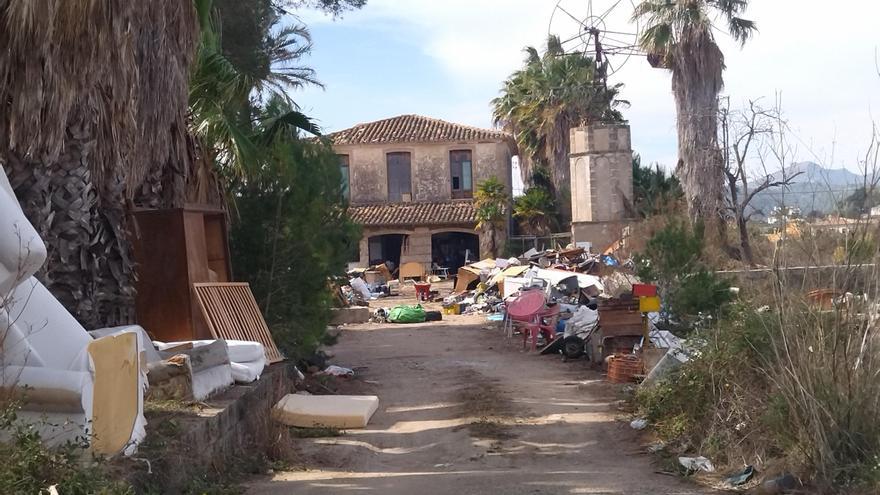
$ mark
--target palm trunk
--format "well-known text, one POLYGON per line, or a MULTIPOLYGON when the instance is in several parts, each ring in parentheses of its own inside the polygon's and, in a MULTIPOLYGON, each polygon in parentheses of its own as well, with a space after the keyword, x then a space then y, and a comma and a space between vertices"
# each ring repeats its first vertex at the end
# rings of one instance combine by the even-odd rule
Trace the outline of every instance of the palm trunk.
POLYGON ((707 32, 700 31, 686 32, 674 50, 672 68, 673 72, 672 87, 676 102, 679 157, 677 171, 687 202, 689 215, 692 221, 702 220, 708 224, 717 222, 723 207, 723 186, 724 182, 723 161, 717 138, 718 96, 723 86, 722 72, 724 67, 723 54, 707 32))
POLYGON ((93 182, 89 164, 94 143, 80 126, 71 126, 67 131, 64 150, 56 162, 48 164, 26 161, 13 154, 7 156, 8 176, 25 214, 44 240, 48 251, 47 261, 36 276, 85 328, 97 328, 131 323, 135 321, 134 302, 134 269, 130 244, 126 238, 127 226, 122 193, 124 187, 118 177, 108 177, 105 187, 100 187, 93 182))
POLYGON ((496 248, 495 225, 490 222, 485 224, 482 227, 483 234, 480 238, 480 258, 490 257, 494 258, 496 253, 496 248))

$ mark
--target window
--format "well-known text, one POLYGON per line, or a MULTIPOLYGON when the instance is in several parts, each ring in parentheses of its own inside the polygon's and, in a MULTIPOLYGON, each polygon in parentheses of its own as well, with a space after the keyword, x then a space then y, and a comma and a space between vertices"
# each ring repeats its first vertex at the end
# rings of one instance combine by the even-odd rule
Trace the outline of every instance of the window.
POLYGON ((341 190, 343 195, 346 199, 350 199, 350 176, 349 155, 337 155, 339 162, 340 169, 341 175, 341 190))
POLYGON ((455 150, 450 152, 450 161, 451 183, 452 198, 468 198, 472 197, 472 155, 470 150, 455 150))
POLYGON ((350 178, 349 155, 337 155, 339 162, 340 169, 341 173, 341 190, 343 195, 346 199, 350 199, 350 178))
POLYGON ((403 201, 405 194, 411 198, 411 162, 410 153, 406 152, 395 152, 387 154, 388 201, 393 202, 398 202, 403 201))

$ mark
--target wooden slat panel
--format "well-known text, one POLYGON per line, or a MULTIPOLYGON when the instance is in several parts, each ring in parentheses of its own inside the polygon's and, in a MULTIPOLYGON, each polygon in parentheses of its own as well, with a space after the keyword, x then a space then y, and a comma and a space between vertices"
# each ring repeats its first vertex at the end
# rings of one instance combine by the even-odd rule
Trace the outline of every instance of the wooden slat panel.
POLYGON ((193 287, 203 314, 213 336, 219 339, 256 341, 263 344, 268 362, 273 363, 284 360, 270 333, 254 297, 248 283, 194 283, 193 287))

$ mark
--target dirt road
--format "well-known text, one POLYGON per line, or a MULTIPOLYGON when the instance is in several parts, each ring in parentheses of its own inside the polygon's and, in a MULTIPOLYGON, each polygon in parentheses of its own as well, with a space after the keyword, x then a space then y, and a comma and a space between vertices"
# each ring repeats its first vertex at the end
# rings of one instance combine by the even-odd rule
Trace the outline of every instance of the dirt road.
POLYGON ((357 368, 366 392, 380 396, 381 406, 366 430, 352 430, 339 437, 297 440, 304 470, 278 473, 272 478, 251 484, 248 494, 332 494, 366 492, 389 494, 690 494, 707 493, 679 479, 658 474, 627 425, 615 420, 613 409, 615 390, 582 363, 562 363, 558 358, 522 353, 518 342, 508 342, 499 329, 489 327, 483 317, 453 316, 442 322, 413 325, 362 325, 346 328, 333 350, 335 364, 357 368))

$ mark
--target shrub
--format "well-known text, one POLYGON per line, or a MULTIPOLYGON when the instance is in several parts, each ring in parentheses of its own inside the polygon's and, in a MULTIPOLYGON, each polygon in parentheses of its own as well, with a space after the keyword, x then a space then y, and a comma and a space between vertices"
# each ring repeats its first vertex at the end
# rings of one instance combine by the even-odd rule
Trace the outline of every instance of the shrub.
POLYGON ((800 460, 812 477, 834 487, 862 486, 880 490, 880 380, 880 342, 877 338, 878 326, 876 308, 867 305, 839 306, 831 311, 823 311, 810 307, 787 292, 782 290, 774 319, 782 331, 772 338, 773 358, 763 370, 772 381, 778 401, 775 414, 785 429, 776 432, 784 437, 791 457, 800 460))
MULTIPOLYGON (((697 350, 689 361, 655 387, 640 390, 635 399, 641 413, 654 423, 658 433, 675 450, 709 456, 718 465, 746 462, 761 467, 761 463, 775 458, 826 493, 877 493, 880 488, 880 372, 880 331, 877 305, 853 296, 839 300, 830 311, 808 304, 799 284, 789 284, 783 271, 772 286, 770 310, 759 312, 748 308, 745 303, 733 305, 720 320, 693 333, 688 340, 697 350)), ((859 271, 866 293, 876 294, 880 277, 875 269, 859 271)), ((853 281, 853 267, 841 266, 840 270, 848 275, 826 281, 831 289, 853 281)))
POLYGON ((769 327, 765 317, 736 304, 725 318, 713 325, 694 333, 690 339, 699 349, 692 358, 673 374, 654 387, 639 389, 636 399, 640 412, 654 424, 660 437, 679 450, 706 455, 719 464, 742 457, 752 458, 777 449, 772 442, 766 442, 765 398, 769 383, 762 369, 769 355, 769 327))
POLYGON ((275 340, 285 355, 294 359, 309 356, 326 340, 326 327, 329 322, 333 296, 328 284, 329 277, 344 273, 350 253, 360 237, 359 228, 349 219, 342 191, 338 158, 327 145, 296 140, 286 140, 275 143, 270 163, 257 174, 233 187, 233 193, 238 213, 231 230, 230 243, 234 271, 237 277, 250 283, 275 340))
POLYGON ((6 441, 0 443, 0 493, 11 495, 30 495, 47 493, 48 488, 56 484, 58 492, 67 495, 126 495, 134 493, 130 487, 123 483, 112 480, 102 469, 100 463, 87 458, 86 445, 81 443, 68 443, 57 448, 49 448, 44 445, 39 434, 34 426, 21 424, 17 419, 16 412, 18 408, 16 404, 8 404, 0 408, 0 433, 6 441))
POLYGON ((677 322, 682 329, 692 326, 695 320, 701 316, 718 317, 723 307, 731 300, 729 281, 711 272, 702 259, 704 247, 702 226, 690 227, 686 221, 673 218, 666 226, 659 230, 649 239, 643 252, 635 255, 636 269, 637 273, 643 280, 657 283, 664 308, 668 320, 677 322))

